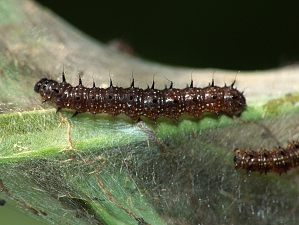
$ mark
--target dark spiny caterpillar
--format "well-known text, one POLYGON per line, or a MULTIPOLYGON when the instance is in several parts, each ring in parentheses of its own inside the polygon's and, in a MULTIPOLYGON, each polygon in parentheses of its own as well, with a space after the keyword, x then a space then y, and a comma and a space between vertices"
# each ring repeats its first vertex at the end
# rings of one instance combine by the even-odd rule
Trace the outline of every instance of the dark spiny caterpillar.
POLYGON ((184 113, 193 116, 200 117, 206 111, 214 113, 222 112, 231 115, 239 115, 247 104, 243 93, 234 88, 234 82, 229 86, 219 87, 214 85, 214 80, 208 87, 202 88, 194 88, 192 79, 190 86, 184 89, 177 89, 173 88, 173 82, 171 82, 170 87, 163 90, 158 90, 154 88, 155 81, 153 81, 152 87, 144 90, 139 88, 134 88, 134 78, 129 88, 114 87, 110 78, 110 87, 106 88, 100 88, 96 87, 93 81, 93 88, 87 88, 82 85, 81 79, 79 76, 79 86, 73 87, 68 82, 67 84, 64 72, 62 74, 62 83, 45 78, 43 78, 35 84, 34 91, 40 94, 44 102, 50 101, 57 105, 57 111, 63 108, 68 108, 76 111, 74 116, 79 113, 88 112, 95 114, 104 112, 114 116, 124 112, 127 115, 134 121, 138 121, 140 116, 144 116, 154 121, 161 116, 166 116, 177 120, 184 113))
POLYGON ((289 143, 286 148, 277 147, 270 151, 263 149, 259 151, 255 151, 251 150, 244 151, 240 149, 235 149, 235 155, 234 160, 235 164, 235 168, 241 168, 247 170, 247 172, 251 172, 258 171, 261 173, 276 172, 280 174, 298 166, 299 166, 299 139, 298 141, 289 143))

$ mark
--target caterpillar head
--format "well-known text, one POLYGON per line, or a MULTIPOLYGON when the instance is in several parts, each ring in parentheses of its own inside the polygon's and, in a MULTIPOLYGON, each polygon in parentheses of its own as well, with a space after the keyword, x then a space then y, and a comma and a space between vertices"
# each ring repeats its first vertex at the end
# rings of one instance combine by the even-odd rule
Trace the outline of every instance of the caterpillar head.
POLYGON ((58 84, 58 82, 53 80, 50 80, 46 78, 42 78, 35 84, 34 89, 35 92, 40 94, 44 101, 50 100, 53 95, 53 93, 56 89, 56 87, 58 84))

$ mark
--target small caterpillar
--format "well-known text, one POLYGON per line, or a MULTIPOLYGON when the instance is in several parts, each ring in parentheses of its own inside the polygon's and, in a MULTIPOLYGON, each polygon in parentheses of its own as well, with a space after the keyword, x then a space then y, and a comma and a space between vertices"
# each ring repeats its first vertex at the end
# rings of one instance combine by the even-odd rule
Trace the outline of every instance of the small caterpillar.
POLYGON ((184 113, 199 118, 206 111, 217 114, 221 112, 231 115, 239 115, 246 106, 246 100, 242 92, 238 91, 234 86, 235 81, 229 86, 219 87, 214 85, 214 79, 209 86, 202 88, 197 88, 193 87, 193 80, 191 80, 191 84, 184 89, 179 89, 173 88, 173 82, 171 82, 170 87, 163 90, 157 90, 154 86, 155 82, 153 81, 151 88, 144 89, 134 88, 134 78, 130 87, 126 88, 118 87, 114 87, 110 78, 110 87, 106 88, 102 88, 96 87, 94 81, 92 88, 83 87, 81 78, 79 76, 79 86, 73 87, 66 81, 64 72, 62 72, 62 83, 45 78, 40 79, 34 86, 34 91, 40 94, 44 102, 50 101, 57 105, 57 111, 63 108, 68 108, 76 111, 74 116, 79 113, 88 112, 95 114, 104 112, 114 116, 124 113, 134 121, 138 121, 140 116, 144 116, 151 120, 155 121, 159 116, 166 116, 177 120, 184 113))
POLYGON ((247 172, 251 172, 258 171, 261 173, 274 172, 281 174, 291 169, 299 166, 299 139, 298 141, 289 143, 286 148, 277 147, 270 151, 263 149, 259 151, 255 151, 251 150, 244 151, 240 149, 235 149, 235 156, 234 158, 235 168, 241 168, 247 170, 247 172))

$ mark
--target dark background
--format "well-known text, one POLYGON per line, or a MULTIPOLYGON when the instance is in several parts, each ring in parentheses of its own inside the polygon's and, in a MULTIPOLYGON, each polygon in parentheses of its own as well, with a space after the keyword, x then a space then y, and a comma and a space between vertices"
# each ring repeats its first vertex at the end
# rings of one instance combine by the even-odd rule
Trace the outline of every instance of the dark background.
POLYGON ((176 1, 170 0, 166 1, 142 1, 138 0, 124 1, 106 1, 92 0, 86 1, 64 0, 37 0, 42 4, 47 7, 84 32, 101 41, 106 43, 113 39, 118 38, 125 40, 135 51, 140 57, 153 61, 173 65, 204 68, 208 67, 239 70, 253 70, 273 68, 297 63, 299 59, 299 1, 200 1, 176 1))

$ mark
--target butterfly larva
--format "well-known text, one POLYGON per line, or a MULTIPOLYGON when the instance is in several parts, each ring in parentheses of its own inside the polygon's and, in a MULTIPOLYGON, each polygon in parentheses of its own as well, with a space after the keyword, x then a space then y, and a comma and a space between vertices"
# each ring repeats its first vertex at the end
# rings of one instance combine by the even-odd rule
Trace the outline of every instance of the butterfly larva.
POLYGON ((217 113, 222 112, 231 115, 239 115, 247 104, 243 93, 234 88, 234 82, 229 86, 219 87, 214 85, 214 81, 208 86, 204 88, 194 88, 192 79, 190 86, 184 89, 174 89, 172 81, 170 87, 163 90, 158 90, 154 88, 154 81, 151 88, 143 89, 134 87, 134 78, 129 88, 116 87, 112 85, 112 81, 110 79, 110 87, 106 88, 100 88, 96 87, 94 82, 92 88, 84 87, 79 76, 79 86, 73 87, 67 82, 63 71, 62 76, 62 83, 45 78, 43 78, 35 84, 34 91, 40 94, 44 102, 49 101, 53 102, 57 107, 57 111, 63 108, 68 108, 76 111, 74 115, 85 112, 89 112, 95 114, 104 112, 114 116, 123 113, 129 116, 132 120, 136 121, 140 120, 140 116, 144 116, 154 121, 161 116, 166 116, 177 120, 183 114, 188 114, 192 116, 199 117, 206 111, 213 113, 217 113))
POLYGON ((261 173, 276 172, 280 174, 289 170, 295 167, 299 166, 299 141, 294 142, 290 142, 286 148, 277 147, 272 150, 268 151, 264 149, 257 151, 250 150, 244 151, 240 149, 236 149, 235 152, 234 163, 235 161, 235 168, 241 168, 247 170, 248 172, 252 172, 257 171, 261 173))

